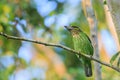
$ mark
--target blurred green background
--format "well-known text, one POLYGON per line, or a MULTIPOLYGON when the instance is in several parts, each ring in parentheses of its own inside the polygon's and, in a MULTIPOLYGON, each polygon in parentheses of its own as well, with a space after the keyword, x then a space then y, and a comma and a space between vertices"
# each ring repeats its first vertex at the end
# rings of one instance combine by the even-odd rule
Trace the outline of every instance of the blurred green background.
MULTIPOLYGON (((71 37, 69 32, 63 27, 66 25, 73 25, 80 26, 80 27, 83 31, 89 35, 90 35, 90 29, 82 4, 81 0, 1 0, 0 3, 0 32, 3 32, 9 35, 11 35, 19 37, 23 37, 27 39, 30 39, 37 40, 45 42, 58 44, 59 43, 68 47, 73 48, 72 37, 71 37)), ((22 41, 23 42, 13 40, 9 40, 1 36, 0 37, 0 80, 94 80, 94 75, 90 78, 86 78, 81 64, 75 55, 68 52, 62 49, 53 47, 49 47, 45 46, 22 41)), ((112 33, 111 26, 108 27, 109 22, 108 24, 106 21, 107 20, 105 16, 105 9, 101 3, 100 4, 98 0, 93 0, 93 6, 95 11, 97 15, 98 25, 98 32, 99 48, 101 57, 100 57, 102 61, 109 62, 110 57, 116 52, 117 52, 118 46, 117 41, 112 33)), ((102 79, 105 80, 117 80, 120 78, 120 74, 119 73, 109 68, 102 66, 102 79)), ((93 75, 94 73, 94 64, 93 66, 93 75)))

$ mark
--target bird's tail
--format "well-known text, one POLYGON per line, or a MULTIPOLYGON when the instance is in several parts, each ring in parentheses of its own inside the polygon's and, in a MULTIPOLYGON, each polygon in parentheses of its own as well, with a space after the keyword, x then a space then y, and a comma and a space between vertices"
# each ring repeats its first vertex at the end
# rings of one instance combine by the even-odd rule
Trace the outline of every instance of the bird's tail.
POLYGON ((91 77, 92 75, 92 70, 91 61, 88 62, 84 64, 85 74, 87 77, 91 77))

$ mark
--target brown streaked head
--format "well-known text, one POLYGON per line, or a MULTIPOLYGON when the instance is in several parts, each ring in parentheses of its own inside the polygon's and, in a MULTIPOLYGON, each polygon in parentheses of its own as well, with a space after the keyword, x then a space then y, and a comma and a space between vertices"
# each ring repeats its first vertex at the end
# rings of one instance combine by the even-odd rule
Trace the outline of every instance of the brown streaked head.
POLYGON ((75 26, 64 26, 67 30, 71 32, 73 36, 79 34, 79 32, 82 32, 79 27, 75 26))
POLYGON ((78 32, 76 31, 81 32, 80 28, 76 26, 64 26, 67 30, 71 32, 75 31, 78 32))

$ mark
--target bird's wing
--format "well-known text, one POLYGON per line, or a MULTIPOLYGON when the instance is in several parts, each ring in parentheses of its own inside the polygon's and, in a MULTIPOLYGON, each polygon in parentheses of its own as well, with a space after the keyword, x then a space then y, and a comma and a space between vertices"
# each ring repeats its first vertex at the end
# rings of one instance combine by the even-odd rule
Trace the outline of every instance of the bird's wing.
POLYGON ((91 44, 92 44, 92 43, 90 39, 87 35, 87 34, 84 33, 85 35, 88 39, 91 44))

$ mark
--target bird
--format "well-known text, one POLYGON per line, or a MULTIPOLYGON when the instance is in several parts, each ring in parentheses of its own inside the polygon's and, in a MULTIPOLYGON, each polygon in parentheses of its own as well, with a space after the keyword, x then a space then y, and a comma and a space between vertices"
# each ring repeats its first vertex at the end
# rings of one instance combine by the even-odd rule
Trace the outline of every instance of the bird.
MULTIPOLYGON (((92 43, 90 39, 87 35, 87 34, 82 31, 78 26, 63 26, 71 33, 74 46, 75 51, 80 52, 80 53, 92 56, 94 52, 94 47, 93 49, 92 43)), ((91 77, 92 75, 92 65, 91 60, 87 58, 76 54, 79 59, 83 65, 83 66, 85 73, 86 77, 91 77)))

